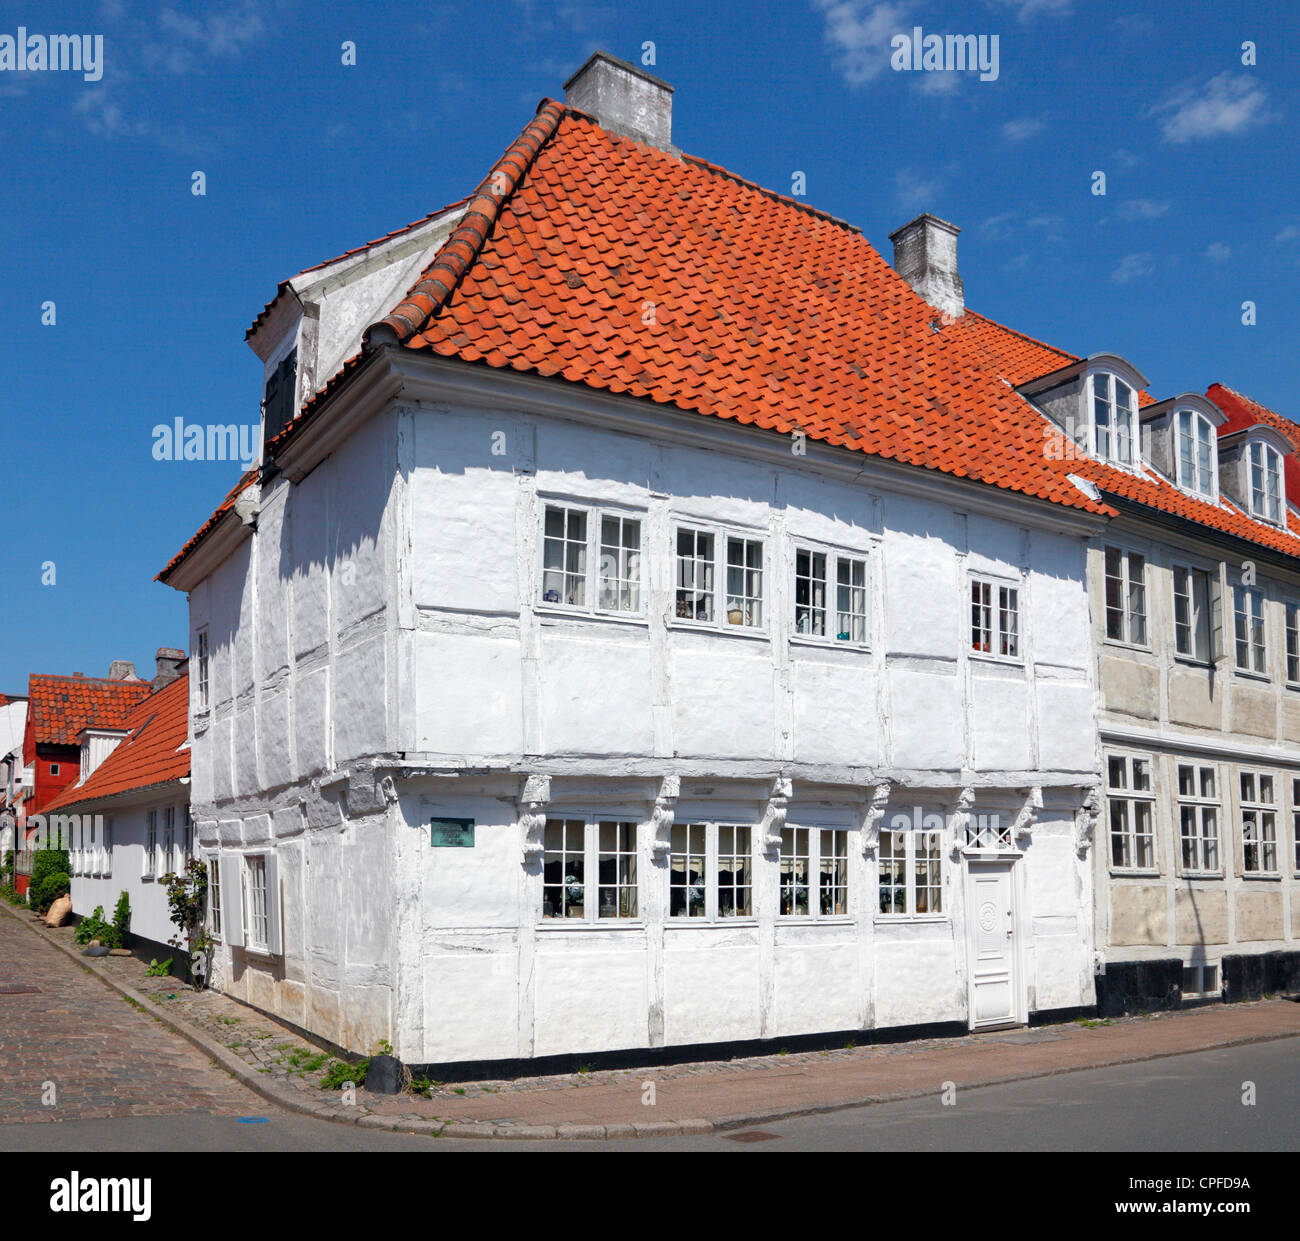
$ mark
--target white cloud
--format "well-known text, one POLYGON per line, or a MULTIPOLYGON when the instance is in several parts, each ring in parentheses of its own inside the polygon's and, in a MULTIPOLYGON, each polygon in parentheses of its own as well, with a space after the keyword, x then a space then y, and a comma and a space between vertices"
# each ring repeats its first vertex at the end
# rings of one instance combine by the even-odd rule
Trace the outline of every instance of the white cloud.
POLYGON ((850 86, 860 86, 874 79, 889 68, 890 42, 894 35, 910 30, 912 25, 906 6, 886 0, 813 0, 814 7, 825 15, 825 39, 834 52, 836 66, 850 86))
POLYGON ((1185 86, 1177 89, 1150 111, 1152 115, 1162 117, 1161 126, 1165 138, 1175 143, 1184 143, 1190 140, 1237 134, 1253 126, 1274 119, 1266 109, 1267 92, 1247 75, 1224 72, 1211 79, 1205 87, 1185 86))
POLYGON ((1019 21, 1028 22, 1040 16, 1064 16, 1072 11, 1072 0, 990 0, 994 7, 1018 9, 1019 21))
POLYGON ((937 174, 921 174, 910 168, 902 168, 895 173, 895 186, 899 203, 905 208, 932 209, 934 199, 943 187, 944 178, 937 174))
POLYGON ((1282 242, 1300 239, 1300 226, 1294 224, 1284 227, 1277 235, 1275 240, 1282 242))
POLYGON ((266 34, 266 26, 256 3, 251 0, 241 0, 222 8, 211 7, 201 16, 165 7, 158 16, 158 26, 163 34, 162 40, 150 40, 141 51, 147 65, 162 68, 176 75, 193 71, 205 59, 235 58, 266 34))
POLYGON ((1222 263, 1227 261, 1231 254, 1231 250, 1226 244, 1219 242, 1214 242, 1209 245, 1204 253, 1204 257, 1215 263, 1222 263))
POLYGON ((1023 117, 1013 119, 1005 123, 1002 127, 1003 136, 1009 140, 1015 142, 1023 141, 1039 134, 1047 128, 1046 121, 1040 117, 1023 117))
POLYGON ((1128 220, 1147 220, 1159 218, 1167 213, 1171 205, 1169 201, 1158 201, 1144 198, 1122 202, 1118 208, 1118 213, 1121 219, 1128 220))
POLYGON ((1156 269, 1150 253, 1140 252, 1123 256, 1110 278, 1113 283, 1127 285, 1152 274, 1156 269))

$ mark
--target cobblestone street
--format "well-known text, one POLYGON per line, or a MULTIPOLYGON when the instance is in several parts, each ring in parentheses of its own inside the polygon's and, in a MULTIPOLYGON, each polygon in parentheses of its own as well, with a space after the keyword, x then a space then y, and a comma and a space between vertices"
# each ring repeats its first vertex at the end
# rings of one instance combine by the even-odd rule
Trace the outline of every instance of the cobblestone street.
POLYGON ((262 1112, 266 1105, 186 1042, 92 978, 77 965, 10 917, 0 917, 0 1124, 31 1123, 98 1118, 187 1114, 242 1114, 262 1112))

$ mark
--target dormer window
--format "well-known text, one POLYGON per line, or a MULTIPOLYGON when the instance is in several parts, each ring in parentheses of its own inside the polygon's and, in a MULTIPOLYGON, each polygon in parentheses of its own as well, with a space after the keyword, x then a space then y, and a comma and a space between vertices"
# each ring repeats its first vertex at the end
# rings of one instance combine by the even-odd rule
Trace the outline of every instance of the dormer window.
POLYGON ((295 414, 296 361, 297 357, 296 347, 272 369, 266 379, 263 402, 263 428, 264 442, 268 442, 283 429, 295 414))
POLYGON ((1248 452, 1251 512, 1254 517, 1275 524, 1281 524, 1282 503, 1281 477, 1282 463, 1280 452, 1267 444, 1257 440, 1249 444, 1248 452))
POLYGON ((1134 446, 1136 439, 1136 401, 1133 389, 1116 375, 1109 372, 1095 372, 1091 377, 1093 403, 1093 450, 1101 458, 1125 465, 1134 465, 1134 446))
POLYGON ((1175 421, 1177 478, 1180 486, 1207 499, 1217 499, 1215 448, 1216 438, 1215 428, 1208 417, 1190 409, 1178 410, 1175 421))

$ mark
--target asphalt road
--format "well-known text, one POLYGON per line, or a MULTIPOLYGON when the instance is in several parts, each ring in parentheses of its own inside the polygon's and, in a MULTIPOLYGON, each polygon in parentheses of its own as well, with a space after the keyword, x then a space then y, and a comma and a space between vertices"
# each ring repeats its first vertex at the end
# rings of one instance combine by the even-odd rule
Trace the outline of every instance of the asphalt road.
POLYGON ((263 1106, 251 1115, 265 1118, 267 1123, 242 1123, 233 1117, 190 1114, 15 1124, 0 1128, 0 1151, 191 1151, 195 1152, 466 1151, 725 1151, 734 1152, 821 1151, 1081 1151, 1294 1152, 1300 1148, 1300 1038, 1277 1041, 961 1091, 950 1107, 933 1098, 855 1108, 761 1125, 761 1140, 739 1141, 736 1134, 619 1142, 569 1142, 455 1141, 333 1124, 263 1106), (1254 1105, 1243 1104, 1247 1082, 1254 1083, 1254 1105))

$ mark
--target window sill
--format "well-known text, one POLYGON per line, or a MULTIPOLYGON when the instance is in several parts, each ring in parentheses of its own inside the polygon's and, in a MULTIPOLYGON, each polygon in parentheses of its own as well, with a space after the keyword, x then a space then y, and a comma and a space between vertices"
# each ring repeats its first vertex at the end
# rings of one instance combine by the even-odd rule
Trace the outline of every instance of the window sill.
POLYGON ((1150 644, 1141 644, 1107 637, 1102 640, 1104 646, 1117 648, 1128 651, 1133 651, 1152 655, 1153 649, 1150 644))
POLYGON ((799 633, 794 633, 789 636, 790 645, 807 647, 815 649, 850 650, 863 653, 869 653, 871 649, 869 643, 852 641, 799 633))
POLYGON ((778 914, 776 918, 776 926, 806 926, 829 925, 840 926, 853 925, 855 921, 852 915, 784 915, 778 914))
POLYGON ((873 921, 876 925, 931 924, 950 923, 952 918, 948 915, 938 914, 874 914, 873 921))
POLYGON ((638 919, 618 919, 610 918, 595 922, 573 919, 552 919, 538 921, 535 928, 540 932, 561 932, 576 931, 585 933, 590 932, 617 930, 623 931, 644 930, 647 923, 638 919))
POLYGON ((1217 872, 1184 870, 1176 875, 1176 878, 1181 879, 1202 881, 1207 880, 1221 881, 1225 878, 1222 872, 1217 872))
POLYGON ((1212 670, 1216 668, 1217 661, 1199 658, 1192 655, 1174 653, 1174 660, 1175 663, 1208 670, 1212 670))
POLYGON ((609 622, 645 626, 648 618, 644 612, 606 612, 539 602, 533 605, 533 612, 540 617, 599 622, 609 622))
POLYGON ((1162 878, 1162 872, 1158 869, 1117 868, 1112 867, 1108 873, 1115 878, 1162 878))
POLYGON ((1263 683, 1271 683, 1272 679, 1267 673, 1260 673, 1236 667, 1234 667, 1233 672, 1234 676, 1247 680, 1263 683))
POLYGON ((1284 876, 1279 872, 1245 872, 1243 871, 1239 877, 1244 881, 1255 881, 1280 882, 1284 876))
POLYGON ((1015 657, 1005 656, 971 650, 967 653, 969 660, 973 663, 985 664, 1022 670, 1026 667, 1025 660, 1019 656, 1015 657))
POLYGON ((670 617, 668 621, 668 628, 672 630, 746 638, 767 641, 770 637, 769 631, 764 627, 754 627, 742 625, 720 624, 713 622, 692 621, 686 618, 670 617))
POLYGON ((747 916, 743 918, 719 918, 710 920, 706 918, 687 918, 678 916, 667 918, 664 924, 667 929, 682 928, 710 928, 715 929, 733 926, 747 928, 758 927, 759 921, 755 916, 747 916))

